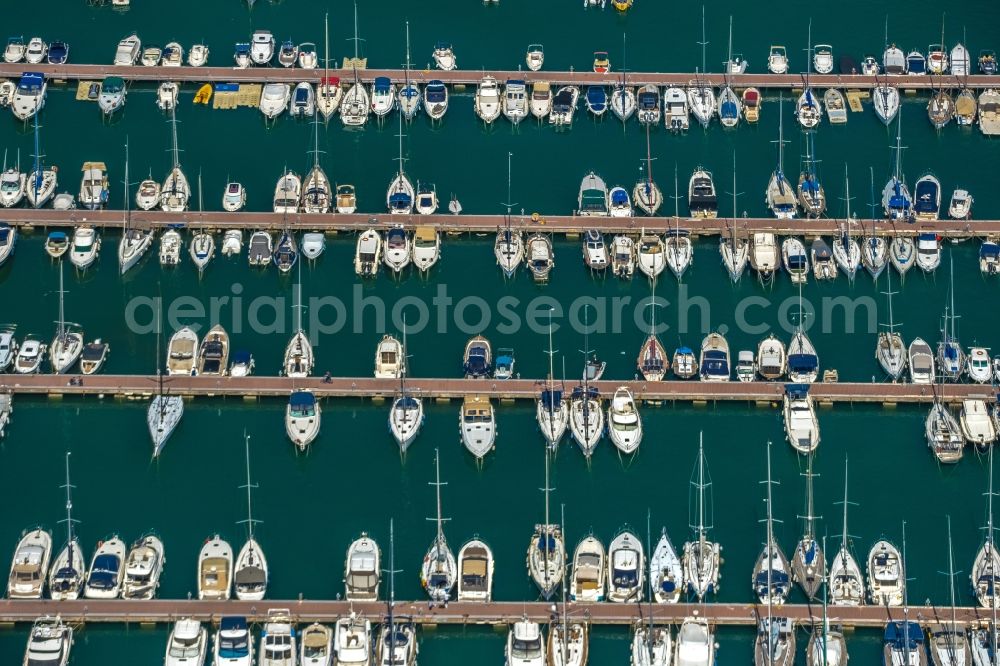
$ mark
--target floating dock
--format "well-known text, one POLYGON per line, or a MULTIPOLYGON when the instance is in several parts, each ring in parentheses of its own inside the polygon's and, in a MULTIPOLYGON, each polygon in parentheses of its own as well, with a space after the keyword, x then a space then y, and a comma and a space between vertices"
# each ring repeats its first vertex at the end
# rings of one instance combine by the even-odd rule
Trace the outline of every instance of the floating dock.
MULTIPOLYGON (((0 623, 29 622, 46 615, 59 615, 65 621, 73 623, 168 623, 187 617, 214 623, 226 615, 245 616, 252 622, 265 622, 268 609, 287 609, 295 622, 304 624, 314 622, 331 623, 354 612, 377 623, 387 615, 386 602, 317 601, 311 600, 224 601, 176 600, 85 600, 71 601, 31 600, 0 600, 0 623)), ((686 617, 703 616, 713 625, 755 626, 766 609, 755 604, 706 603, 702 604, 643 604, 640 612, 637 604, 595 603, 574 603, 569 606, 569 617, 575 621, 583 620, 596 625, 630 625, 640 620, 663 624, 680 624, 686 617)), ((445 606, 419 602, 396 601, 393 614, 399 620, 425 625, 509 625, 526 617, 537 622, 547 623, 558 615, 552 611, 559 606, 549 602, 451 602, 445 606)), ((859 607, 829 607, 828 614, 832 623, 846 627, 883 628, 887 622, 904 620, 904 613, 900 607, 863 606, 859 607)), ((823 621, 821 605, 787 604, 773 611, 776 616, 788 617, 797 625, 821 625, 823 621)), ((910 609, 909 620, 926 625, 951 623, 951 607, 916 607, 910 609)), ((961 607, 956 610, 956 621, 961 627, 981 624, 991 620, 991 612, 981 608, 961 607)))
MULTIPOLYGON (((232 67, 167 67, 123 66, 92 64, 37 65, 0 63, 0 77, 17 78, 25 71, 38 72, 53 80, 102 79, 108 76, 118 76, 130 81, 223 82, 280 82, 295 84, 303 81, 318 84, 327 72, 321 68, 306 70, 297 68, 271 67, 236 68, 232 67)), ((623 83, 623 74, 619 72, 596 73, 591 71, 532 71, 489 69, 459 70, 448 71, 413 68, 409 73, 409 80, 419 83, 436 80, 455 85, 475 85, 487 74, 501 82, 513 79, 530 84, 540 80, 555 85, 597 85, 612 86, 623 83)), ((726 75, 688 72, 626 72, 624 76, 625 85, 640 86, 647 84, 687 86, 692 82, 719 87, 727 84, 736 89, 748 88, 797 90, 805 87, 805 74, 789 74, 751 73, 726 75)), ((959 77, 948 75, 867 76, 859 74, 813 74, 808 75, 810 86, 816 88, 839 88, 868 89, 887 84, 907 90, 969 87, 973 89, 996 87, 998 83, 996 76, 974 75, 959 77)), ((387 77, 397 82, 405 81, 406 73, 403 69, 341 68, 328 73, 339 76, 344 84, 355 79, 370 84, 377 77, 387 77)))
MULTIPOLYGON (((185 227, 214 230, 235 229, 252 230, 345 231, 362 231, 369 228, 386 229, 398 224, 409 227, 428 226, 446 233, 493 233, 506 224, 504 215, 449 214, 417 215, 366 214, 301 214, 288 215, 270 212, 197 212, 169 213, 158 210, 130 212, 132 226, 143 228, 185 227)), ((842 231, 847 223, 844 219, 826 218, 813 219, 735 218, 613 217, 601 216, 547 215, 531 213, 510 218, 513 230, 530 232, 582 234, 590 228, 612 233, 640 234, 643 229, 662 234, 680 227, 695 236, 732 235, 734 226, 739 236, 765 231, 781 235, 828 236, 842 231)), ((911 224, 871 219, 850 221, 853 235, 914 236, 923 232, 933 232, 943 237, 985 237, 1000 234, 1000 220, 952 220, 922 221, 911 224)), ((92 211, 79 209, 69 210, 10 208, 0 213, 0 219, 15 226, 71 227, 86 224, 104 228, 121 228, 125 217, 124 211, 108 210, 92 211)))
MULTIPOLYGON (((302 379, 274 376, 227 377, 205 376, 169 376, 164 378, 164 390, 174 395, 214 397, 286 397, 294 390, 309 389, 322 398, 391 398, 399 392, 398 380, 367 377, 314 377, 302 379)), ((781 403, 786 384, 778 382, 624 381, 602 380, 589 383, 603 395, 610 396, 619 386, 627 386, 639 400, 658 402, 704 402, 737 401, 763 403, 781 403)), ((819 403, 930 403, 936 394, 946 402, 959 402, 969 397, 993 401, 994 397, 989 386, 973 384, 949 384, 937 387, 900 383, 819 383, 810 384, 809 394, 819 403)), ((20 375, 0 374, 0 390, 20 394, 51 395, 90 395, 126 398, 145 398, 156 393, 159 380, 156 375, 56 375, 49 374, 20 375)), ((547 385, 544 380, 522 379, 501 380, 487 379, 424 379, 407 376, 407 390, 414 396, 436 399, 461 399, 470 394, 482 394, 500 400, 535 400, 547 385)))

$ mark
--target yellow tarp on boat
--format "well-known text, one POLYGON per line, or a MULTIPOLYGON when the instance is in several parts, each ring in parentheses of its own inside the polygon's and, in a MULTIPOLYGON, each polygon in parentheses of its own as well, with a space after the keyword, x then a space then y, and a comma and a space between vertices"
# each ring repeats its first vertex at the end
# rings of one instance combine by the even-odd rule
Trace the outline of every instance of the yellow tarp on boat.
POLYGON ((197 92, 194 98, 194 104, 200 104, 207 105, 211 99, 213 91, 211 84, 204 84, 197 92))

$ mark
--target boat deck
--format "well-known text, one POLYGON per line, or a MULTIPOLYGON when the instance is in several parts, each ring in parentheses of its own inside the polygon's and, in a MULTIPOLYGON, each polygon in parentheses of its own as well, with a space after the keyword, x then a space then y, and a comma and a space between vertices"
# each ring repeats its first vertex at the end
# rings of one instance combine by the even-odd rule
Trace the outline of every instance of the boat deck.
MULTIPOLYGON (((131 225, 141 228, 187 227, 212 230, 233 229, 253 230, 264 229, 277 230, 287 228, 303 231, 359 231, 371 228, 386 229, 396 224, 412 227, 428 226, 447 233, 492 233, 506 223, 505 216, 472 214, 396 215, 381 213, 376 217, 368 213, 342 214, 304 214, 288 215, 270 212, 199 212, 169 213, 153 210, 131 212, 131 225)), ((731 235, 734 224, 733 218, 708 219, 704 218, 638 217, 627 218, 532 214, 512 218, 511 225, 514 230, 577 234, 593 229, 616 233, 640 233, 641 229, 662 233, 680 227, 695 235, 731 235)), ((1000 220, 942 220, 901 225, 885 220, 860 220, 850 224, 853 235, 867 234, 915 236, 921 232, 932 231, 943 237, 981 237, 1000 235, 1000 220)), ((14 208, 2 211, 3 221, 15 226, 72 227, 85 223, 98 227, 111 228, 123 226, 124 213, 119 210, 69 210, 14 208)), ((779 235, 829 235, 840 232, 845 226, 845 220, 832 218, 783 220, 772 218, 736 218, 735 227, 740 235, 766 230, 779 235)))
MULTIPOLYGON (((121 66, 96 64, 32 65, 24 63, 0 63, 0 77, 16 78, 26 71, 43 73, 49 80, 99 80, 109 76, 118 76, 130 81, 160 82, 166 80, 182 82, 281 82, 296 84, 303 81, 319 83, 326 74, 324 69, 303 70, 298 68, 260 67, 241 69, 233 67, 169 67, 121 66)), ((529 84, 540 80, 554 85, 598 85, 613 86, 622 82, 622 72, 597 73, 585 70, 581 71, 463 70, 446 71, 415 68, 409 72, 409 79, 421 84, 434 79, 453 85, 475 85, 487 74, 501 82, 511 79, 522 80, 529 84)), ((738 90, 753 87, 764 89, 802 89, 806 78, 803 74, 788 74, 752 73, 728 75, 687 72, 627 72, 624 77, 627 85, 636 86, 651 84, 662 86, 686 85, 697 79, 700 83, 718 87, 727 83, 738 90)), ((928 89, 946 87, 979 89, 997 86, 997 77, 973 74, 966 77, 919 75, 885 76, 876 77, 857 74, 809 74, 810 86, 817 88, 831 88, 870 89, 885 83, 905 89, 928 89)), ((377 77, 387 77, 396 82, 404 81, 406 75, 403 69, 365 69, 357 69, 357 79, 369 84, 377 77)), ((330 69, 329 74, 339 76, 343 84, 354 80, 355 69, 330 69)))
MULTIPOLYGON (((385 602, 360 602, 305 600, 242 601, 156 600, 88 600, 75 601, 27 600, 0 600, 0 622, 31 622, 44 615, 57 615, 71 623, 164 623, 187 617, 216 623, 225 615, 244 616, 254 622, 265 622, 268 609, 287 609, 297 623, 323 622, 331 623, 354 612, 378 622, 387 612, 385 602)), ((641 614, 636 604, 592 603, 574 603, 569 606, 570 618, 600 625, 629 625, 639 620, 676 624, 693 615, 704 617, 713 625, 753 626, 765 609, 755 604, 708 603, 704 604, 666 604, 642 605, 641 614)), ((443 606, 420 602, 396 601, 394 616, 425 625, 509 625, 525 617, 540 622, 550 622, 555 605, 549 602, 453 602, 443 606)), ((903 619, 903 609, 872 606, 856 607, 830 607, 830 622, 847 627, 881 628, 889 621, 903 619)), ((822 608, 818 605, 786 605, 773 611, 802 626, 822 622, 822 608)), ((920 607, 910 609, 909 619, 924 624, 951 622, 951 607, 920 607)), ((957 608, 957 622, 962 626, 987 622, 991 616, 989 611, 977 608, 957 608)))
MULTIPOLYGON (((164 390, 174 395, 214 397, 286 397, 294 390, 311 389, 318 397, 341 398, 391 398, 398 393, 398 380, 366 377, 345 377, 293 379, 275 376, 255 376, 239 378, 206 376, 170 376, 164 378, 164 390)), ((780 382, 622 381, 602 380, 590 383, 602 394, 610 397, 619 386, 628 386, 637 398, 644 401, 683 402, 737 401, 767 403, 781 403, 786 385, 780 382)), ((20 394, 51 395, 111 396, 125 399, 150 397, 157 391, 158 379, 156 375, 94 375, 86 377, 48 374, 22 375, 0 375, 0 390, 20 394)), ((470 394, 482 394, 500 400, 536 399, 546 384, 543 380, 525 379, 506 380, 445 378, 427 379, 407 377, 407 388, 413 395, 435 399, 461 399, 470 394)), ((930 403, 934 396, 933 387, 925 385, 878 383, 821 383, 812 383, 809 393, 819 403, 930 403)), ((948 384, 935 389, 944 400, 957 403, 966 398, 994 399, 990 386, 971 384, 948 384)))

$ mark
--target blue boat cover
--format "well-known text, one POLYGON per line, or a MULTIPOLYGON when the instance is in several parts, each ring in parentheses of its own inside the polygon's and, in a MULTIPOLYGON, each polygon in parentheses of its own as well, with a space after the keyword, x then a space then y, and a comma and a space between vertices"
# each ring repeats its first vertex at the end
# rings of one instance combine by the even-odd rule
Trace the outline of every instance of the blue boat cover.
POLYGON ((248 364, 252 360, 252 356, 250 351, 246 350, 239 350, 234 353, 233 358, 233 362, 236 364, 248 364))
POLYGON ((639 92, 637 99, 637 103, 640 109, 646 110, 658 108, 659 104, 659 97, 658 93, 648 92, 639 92))
POLYGON ((67 233, 60 231, 54 231, 49 233, 48 238, 53 241, 65 241, 67 238, 67 233))
POLYGON ((918 235, 918 241, 937 241, 937 235, 932 232, 923 232, 918 235))
POLYGON ((24 72, 19 80, 18 89, 25 91, 36 91, 40 90, 44 82, 44 75, 40 73, 28 72, 24 72))
POLYGON ((513 357, 509 355, 502 355, 497 357, 496 361, 496 365, 500 368, 509 368, 513 366, 513 357))
POLYGON ((795 255, 789 256, 788 261, 789 268, 797 270, 807 268, 807 261, 805 255, 798 254, 800 255, 795 255))
POLYGON ((926 61, 922 54, 913 53, 907 56, 906 62, 908 71, 910 74, 917 75, 925 73, 926 69, 926 61))
POLYGON ((443 102, 446 98, 446 90, 444 84, 439 80, 433 80, 425 87, 425 95, 428 102, 435 103, 443 102))
POLYGON ((562 390, 549 390, 547 389, 542 391, 541 400, 543 406, 546 410, 553 411, 557 410, 561 407, 562 394, 562 390))
POLYGON ((238 55, 246 55, 250 53, 250 43, 236 43, 235 48, 235 53, 238 55))
POLYGON ((689 347, 683 346, 675 349, 675 356, 680 355, 690 355, 694 353, 689 347))
POLYGON ((816 355, 812 354, 791 354, 788 358, 788 363, 789 371, 798 373, 815 371, 818 367, 818 359, 816 355))
POLYGON ((443 41, 438 41, 435 45, 435 50, 439 50, 448 49, 452 48, 452 46, 449 42, 443 41))
POLYGON ((915 207, 917 212, 930 213, 936 212, 939 208, 938 201, 938 187, 933 181, 927 180, 918 181, 915 191, 915 207))
POLYGON ((605 90, 602 86, 589 86, 587 90, 586 97, 588 105, 595 108, 599 107, 604 108, 607 103, 607 94, 605 90))
POLYGON ((215 92, 238 92, 239 88, 239 83, 216 83, 214 87, 215 92))
POLYGON ((611 200, 613 205, 626 205, 629 201, 629 197, 627 192, 622 188, 616 188, 611 191, 611 200))
POLYGON ((599 395, 599 392, 597 388, 592 386, 588 386, 585 392, 583 386, 578 386, 573 389, 572 396, 573 399, 582 399, 584 398, 597 399, 599 395))
MULTIPOLYGON (((409 208, 412 201, 410 195, 404 192, 397 192, 390 195, 390 207, 394 208, 405 209, 409 208)), ((391 230, 389 234, 393 234, 391 230)), ((401 230, 396 230, 401 233, 401 230)))
POLYGON ((810 386, 809 384, 786 384, 785 389, 787 395, 792 399, 802 399, 807 397, 810 386))
POLYGON ((374 80, 374 91, 383 93, 388 92, 392 81, 387 77, 376 77, 374 80))
POLYGON ((893 193, 890 195, 889 204, 890 209, 900 211, 904 211, 909 208, 910 204, 908 197, 903 191, 901 181, 895 180, 893 187, 893 193))
POLYGON ((305 391, 295 391, 290 395, 289 406, 294 410, 301 410, 310 408, 314 406, 316 401, 315 397, 311 392, 305 391))
MULTIPOLYGON (((785 572, 772 570, 770 573, 771 587, 782 587, 787 585, 789 581, 789 575, 785 572)), ((755 584, 758 589, 766 592, 768 587, 768 571, 761 571, 756 575, 755 584)))
POLYGON ((294 104, 303 104, 307 102, 309 98, 309 94, 310 90, 306 88, 302 88, 296 87, 295 91, 295 95, 294 104))
POLYGON ((410 396, 402 396, 397 402, 397 406, 402 409, 415 409, 418 405, 418 401, 414 398, 410 396))
POLYGON ((738 115, 736 103, 731 100, 727 100, 722 103, 720 110, 720 116, 724 118, 736 118, 738 115))
POLYGON ((918 623, 909 621, 905 622, 892 622, 887 625, 884 636, 884 642, 890 645, 893 649, 902 650, 907 647, 911 650, 916 650, 923 641, 923 633, 918 623))
POLYGON ((1000 247, 995 243, 989 241, 982 243, 979 254, 981 258, 987 258, 985 257, 994 258, 1000 256, 1000 247))
POLYGON ((701 373, 705 375, 718 376, 729 376, 730 373, 726 356, 724 352, 716 350, 705 351, 701 367, 701 373))

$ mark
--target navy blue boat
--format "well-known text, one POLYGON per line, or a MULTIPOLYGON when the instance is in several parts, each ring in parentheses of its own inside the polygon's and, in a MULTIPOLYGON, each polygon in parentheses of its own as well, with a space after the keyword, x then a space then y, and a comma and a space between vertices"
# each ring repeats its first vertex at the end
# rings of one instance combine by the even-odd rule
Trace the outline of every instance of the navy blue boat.
POLYGON ((586 93, 586 104, 589 112, 597 116, 601 116, 606 112, 608 103, 608 94, 603 86, 592 85, 588 87, 586 93))
POLYGON ((48 64, 59 65, 67 63, 68 57, 69 47, 67 43, 62 41, 54 41, 49 45, 49 49, 47 55, 47 60, 48 64))

